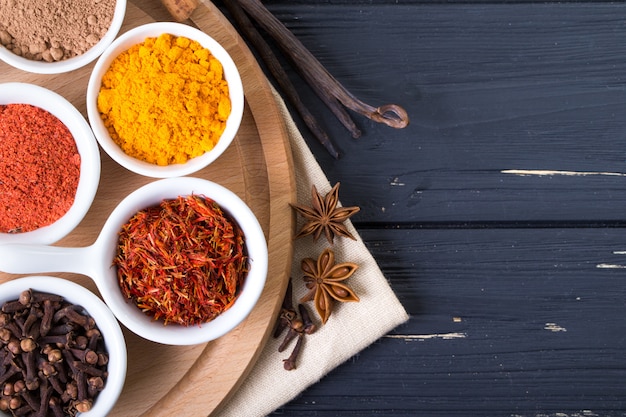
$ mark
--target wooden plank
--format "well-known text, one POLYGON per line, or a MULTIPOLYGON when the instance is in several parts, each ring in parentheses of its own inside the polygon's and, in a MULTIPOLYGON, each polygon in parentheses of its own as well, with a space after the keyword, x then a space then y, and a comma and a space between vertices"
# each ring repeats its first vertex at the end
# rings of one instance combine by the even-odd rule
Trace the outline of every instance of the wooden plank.
POLYGON ((611 416, 624 415, 624 381, 626 377, 625 296, 623 285, 626 262, 626 244, 621 230, 567 229, 500 229, 490 230, 362 230, 361 234, 411 316, 410 321, 350 360, 274 415, 325 416, 377 415, 410 416, 611 416))
MULTIPOLYGON (((330 180, 343 182, 341 197, 345 204, 362 206, 356 222, 429 223, 500 221, 619 221, 625 204, 624 175, 626 97, 622 74, 626 73, 626 27, 622 24, 626 3, 599 3, 443 4, 427 2, 308 2, 304 5, 274 0, 267 2, 269 7, 343 84, 359 97, 375 105, 396 102, 406 107, 413 121, 407 129, 395 130, 355 117, 364 134, 358 141, 351 138, 309 91, 304 97, 345 153, 342 159, 334 162, 301 126, 302 130, 330 180)), ((293 72, 294 82, 301 84, 293 72)))

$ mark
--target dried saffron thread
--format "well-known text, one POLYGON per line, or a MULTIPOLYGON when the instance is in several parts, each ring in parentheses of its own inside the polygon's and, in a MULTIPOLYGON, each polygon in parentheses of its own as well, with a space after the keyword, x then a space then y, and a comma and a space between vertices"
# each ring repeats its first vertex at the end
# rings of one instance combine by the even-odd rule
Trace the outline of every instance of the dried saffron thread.
POLYGON ((47 111, 38 107, 26 104, 0 105, 0 232, 5 233, 28 232, 53 223, 65 214, 73 204, 80 175, 80 157, 73 136, 67 127, 58 118, 47 111))
POLYGON ((120 233, 117 255, 114 261, 121 290, 126 297, 134 301, 137 306, 156 320, 162 319, 164 324, 175 323, 186 326, 204 323, 212 320, 232 305, 238 296, 248 269, 248 261, 245 250, 243 233, 236 223, 230 219, 214 201, 204 196, 192 195, 164 201, 160 204, 138 212, 123 227, 120 233))

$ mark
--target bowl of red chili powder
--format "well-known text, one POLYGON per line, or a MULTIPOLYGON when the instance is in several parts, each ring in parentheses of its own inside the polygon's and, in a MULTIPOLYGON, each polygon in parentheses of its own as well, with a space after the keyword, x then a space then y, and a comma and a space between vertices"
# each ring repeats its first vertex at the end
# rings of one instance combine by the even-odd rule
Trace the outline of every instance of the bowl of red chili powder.
POLYGON ((43 74, 55 74, 68 72, 83 67, 98 58, 117 36, 124 20, 127 0, 78 0, 68 1, 30 0, 28 1, 14 1, 12 6, 0 7, 0 59, 13 67, 29 72, 43 74))
POLYGON ((82 220, 92 205, 99 183, 101 166, 98 145, 88 123, 78 110, 62 96, 48 89, 36 85, 24 83, 2 83, 0 87, 0 244, 11 243, 28 243, 51 244, 69 234, 82 220))
POLYGON ((209 165, 225 152, 236 136, 242 119, 244 106, 244 93, 239 71, 225 48, 207 34, 188 25, 171 22, 157 22, 136 27, 117 38, 96 62, 89 81, 86 100, 88 117, 96 138, 103 149, 112 159, 132 172, 155 178, 167 178, 193 174, 209 165))

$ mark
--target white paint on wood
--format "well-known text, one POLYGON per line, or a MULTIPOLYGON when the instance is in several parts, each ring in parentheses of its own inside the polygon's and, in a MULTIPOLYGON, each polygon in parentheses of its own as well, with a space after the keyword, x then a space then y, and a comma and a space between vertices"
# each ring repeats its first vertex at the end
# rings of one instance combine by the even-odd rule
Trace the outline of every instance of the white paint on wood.
POLYGON ((602 263, 597 265, 596 264, 596 268, 605 269, 626 269, 626 265, 612 264, 602 263))
POLYGON ((510 174, 524 176, 552 176, 556 175, 573 176, 611 176, 626 177, 626 173, 614 172, 579 171, 555 170, 530 170, 512 169, 507 170, 502 170, 501 173, 506 174, 510 174))
POLYGON ((568 330, 567 329, 555 323, 550 322, 545 324, 544 329, 553 332, 565 332, 568 330))
POLYGON ((403 339, 406 341, 412 341, 416 340, 419 341, 423 341, 433 339, 442 339, 446 340, 455 339, 462 339, 467 337, 467 333, 455 332, 449 333, 440 333, 430 334, 408 335, 390 335, 384 336, 388 338, 403 339))

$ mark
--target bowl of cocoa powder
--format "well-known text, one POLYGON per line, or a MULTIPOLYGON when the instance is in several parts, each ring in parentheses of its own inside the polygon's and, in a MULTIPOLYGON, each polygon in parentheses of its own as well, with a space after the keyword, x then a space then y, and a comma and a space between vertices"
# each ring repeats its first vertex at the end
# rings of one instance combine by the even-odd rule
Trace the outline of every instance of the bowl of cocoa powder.
POLYGON ((83 67, 98 58, 106 48, 117 37, 125 16, 127 0, 31 0, 27 2, 15 0, 5 0, 0 8, 0 59, 13 67, 29 72, 43 74, 54 74, 67 72, 83 67))

